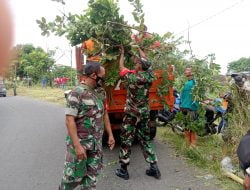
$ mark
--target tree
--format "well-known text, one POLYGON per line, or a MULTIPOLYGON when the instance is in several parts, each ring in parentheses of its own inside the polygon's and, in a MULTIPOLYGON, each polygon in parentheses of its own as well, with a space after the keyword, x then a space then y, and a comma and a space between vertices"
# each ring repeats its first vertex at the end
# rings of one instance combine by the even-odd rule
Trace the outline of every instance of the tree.
MULTIPOLYGON (((217 86, 213 77, 219 73, 219 69, 218 65, 208 60, 209 57, 213 60, 215 56, 210 56, 201 60, 194 57, 190 60, 186 60, 186 55, 190 52, 186 50, 182 51, 177 47, 186 42, 181 38, 176 38, 174 34, 169 32, 162 36, 156 33, 147 33, 151 37, 141 38, 140 43, 135 42, 131 39, 132 29, 136 29, 142 34, 146 34, 144 30, 144 17, 143 6, 140 0, 128 0, 130 4, 134 7, 132 14, 137 24, 130 26, 125 20, 123 16, 119 14, 118 0, 89 0, 88 9, 80 15, 70 13, 61 15, 62 16, 57 15, 54 21, 49 22, 43 17, 39 20, 37 22, 42 31, 42 35, 48 35, 52 33, 59 36, 65 36, 72 45, 77 45, 92 37, 98 40, 102 45, 102 50, 104 54, 102 61, 107 71, 106 82, 106 86, 114 86, 119 78, 118 72, 119 45, 122 44, 125 49, 125 62, 129 68, 131 65, 131 55, 138 53, 138 45, 147 53, 149 59, 152 61, 154 69, 160 69, 167 72, 168 65, 175 65, 177 78, 177 85, 179 86, 183 85, 183 77, 184 69, 188 64, 194 66, 194 72, 198 84, 194 90, 194 94, 197 100, 202 100, 204 97, 207 90, 214 86, 217 86), (152 48, 153 45, 158 48, 152 48)), ((162 95, 167 94, 166 90, 168 86, 174 86, 173 82, 166 80, 161 87, 162 95)), ((169 74, 165 72, 164 75, 169 74)))
POLYGON ((30 44, 27 44, 23 45, 18 45, 13 48, 13 52, 15 56, 13 60, 15 63, 17 67, 16 75, 20 77, 21 78, 27 76, 31 77, 32 78, 35 83, 43 77, 48 77, 50 73, 51 69, 55 62, 53 58, 52 57, 54 53, 54 52, 51 51, 47 53, 42 48, 38 47, 37 48, 30 44))
POLYGON ((237 72, 250 71, 250 57, 248 58, 243 57, 239 59, 240 60, 234 61, 229 63, 227 67, 228 68, 228 72, 237 72))
POLYGON ((77 45, 88 39, 92 37, 103 43, 103 45, 109 46, 108 48, 110 49, 112 45, 128 44, 130 42, 131 30, 127 28, 122 28, 112 27, 108 25, 108 22, 116 22, 124 24, 128 24, 124 20, 124 16, 119 14, 119 9, 118 4, 116 0, 89 0, 89 7, 86 11, 81 14, 63 13, 63 15, 57 15, 53 22, 49 22, 43 17, 39 20, 37 22, 42 31, 42 35, 50 35, 50 33, 60 36, 64 35, 70 42, 72 46, 77 45))
MULTIPOLYGON (((107 71, 108 69, 107 75, 106 86, 114 86, 119 78, 118 71, 119 55, 120 57, 119 47, 122 43, 125 49, 125 62, 128 67, 130 67, 132 60, 130 55, 138 55, 138 49, 131 38, 133 28, 140 31, 144 31, 144 17, 143 6, 140 0, 129 0, 129 2, 134 8, 132 14, 137 24, 131 26, 125 21, 124 16, 119 13, 118 0, 89 0, 89 6, 87 10, 81 14, 77 15, 72 13, 57 15, 54 21, 49 22, 43 17, 39 20, 37 22, 42 31, 42 35, 49 35, 52 33, 59 36, 63 35, 68 39, 72 46, 77 45, 92 37, 101 43, 101 48, 103 52, 102 62, 107 71)), ((175 38, 169 33, 162 37, 157 34, 152 34, 150 38, 145 39, 139 46, 144 49, 150 49, 149 47, 157 40, 161 41, 161 50, 151 53, 150 57, 156 54, 162 54, 157 59, 157 63, 162 62, 165 57, 166 52, 174 51, 177 48, 169 48, 169 46, 176 46, 175 42, 171 43, 167 43, 166 40, 172 40, 175 38)))

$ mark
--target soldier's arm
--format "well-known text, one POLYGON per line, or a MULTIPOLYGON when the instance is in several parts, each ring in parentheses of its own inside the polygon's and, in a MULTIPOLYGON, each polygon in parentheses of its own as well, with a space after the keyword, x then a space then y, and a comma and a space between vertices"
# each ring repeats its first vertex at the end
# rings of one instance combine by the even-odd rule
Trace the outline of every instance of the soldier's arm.
POLYGON ((109 112, 105 111, 104 116, 104 121, 105 129, 109 136, 110 135, 114 135, 112 133, 111 126, 109 118, 108 113, 109 112))
POLYGON ((139 49, 140 57, 147 59, 145 58, 147 58, 146 55, 140 47, 139 49))
POLYGON ((125 67, 124 64, 124 48, 121 44, 120 48, 120 52, 121 52, 119 64, 120 72, 120 77, 121 75, 122 79, 127 80, 128 77, 129 79, 128 74, 134 73, 133 74, 137 73, 136 72, 135 70, 131 70, 125 67))
POLYGON ((87 158, 86 154, 86 150, 85 149, 80 143, 80 141, 77 134, 77 130, 75 121, 75 117, 70 115, 66 115, 66 125, 68 132, 69 136, 70 136, 73 142, 73 145, 75 148, 77 158, 82 160, 87 158))
POLYGON ((70 115, 66 115, 66 125, 68 133, 71 138, 73 142, 73 144, 75 147, 80 145, 80 142, 77 134, 77 130, 75 121, 75 117, 70 115))
POLYGON ((68 132, 69 137, 70 135, 72 142, 73 140, 73 145, 75 149, 76 155, 78 159, 85 159, 87 158, 85 149, 80 143, 80 141, 77 134, 77 129, 75 121, 75 118, 78 116, 80 108, 81 103, 78 91, 79 90, 75 89, 71 91, 67 99, 66 110, 65 108, 66 121, 66 125, 68 132))
POLYGON ((108 142, 108 144, 111 150, 113 149, 115 145, 115 141, 113 135, 110 122, 108 112, 109 111, 105 110, 104 117, 104 123, 105 129, 109 137, 108 142))
POLYGON ((119 65, 120 71, 121 71, 125 69, 124 62, 124 48, 122 45, 120 48, 120 54, 121 52, 120 57, 119 65))
POLYGON ((87 158, 86 150, 80 143, 80 141, 77 134, 77 130, 75 121, 75 117, 74 116, 66 115, 66 124, 69 136, 70 136, 73 142, 73 145, 75 149, 77 159, 83 160, 87 158))

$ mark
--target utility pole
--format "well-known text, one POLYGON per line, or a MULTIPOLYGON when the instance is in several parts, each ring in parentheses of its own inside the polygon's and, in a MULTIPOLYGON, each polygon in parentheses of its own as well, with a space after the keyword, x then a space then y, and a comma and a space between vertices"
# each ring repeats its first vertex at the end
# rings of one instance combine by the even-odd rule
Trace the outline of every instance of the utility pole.
POLYGON ((12 77, 13 89, 13 93, 15 97, 17 94, 16 87, 17 89, 17 83, 16 85, 17 79, 17 63, 18 62, 14 61, 12 66, 14 66, 14 70, 13 68, 14 72, 13 70, 14 73, 12 75, 13 79, 12 77))

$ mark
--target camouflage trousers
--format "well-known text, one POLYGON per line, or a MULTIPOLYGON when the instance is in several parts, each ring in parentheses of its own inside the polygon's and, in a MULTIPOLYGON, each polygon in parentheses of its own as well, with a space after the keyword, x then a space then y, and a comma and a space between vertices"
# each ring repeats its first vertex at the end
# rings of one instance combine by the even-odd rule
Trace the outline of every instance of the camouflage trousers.
POLYGON ((97 178, 102 168, 102 155, 103 155, 101 150, 87 150, 87 159, 85 160, 77 160, 75 150, 72 143, 67 144, 67 148, 65 161, 64 166, 63 176, 60 188, 60 190, 75 190, 73 189, 82 190, 95 190, 96 188, 97 178))
POLYGON ((150 116, 145 115, 141 117, 137 117, 130 114, 126 114, 123 120, 123 124, 121 130, 121 146, 119 156, 120 163, 128 165, 130 161, 131 149, 132 144, 135 137, 137 137, 140 143, 141 148, 145 159, 147 163, 153 163, 157 162, 157 158, 155 150, 155 146, 153 144, 151 139, 150 138, 150 130, 148 125, 149 117, 150 116))

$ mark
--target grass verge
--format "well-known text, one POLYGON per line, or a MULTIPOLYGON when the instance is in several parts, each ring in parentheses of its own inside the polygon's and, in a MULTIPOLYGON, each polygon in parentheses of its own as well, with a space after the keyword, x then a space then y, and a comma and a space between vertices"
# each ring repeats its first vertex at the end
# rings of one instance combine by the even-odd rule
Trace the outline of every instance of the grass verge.
MULTIPOLYGON (((158 136, 162 141, 166 141, 172 145, 175 149, 177 154, 179 154, 185 157, 188 163, 193 165, 210 173, 215 176, 220 184, 222 190, 241 190, 242 186, 224 176, 223 176, 220 165, 220 161, 227 155, 231 156, 233 154, 232 149, 233 151, 233 145, 229 144, 225 144, 222 139, 219 135, 214 135, 203 137, 198 138, 197 143, 197 147, 193 148, 189 148, 186 143, 183 136, 173 133, 171 129, 167 127, 162 128, 158 128, 158 136)), ((233 158, 234 165, 238 166, 237 165, 237 160, 233 158)))
MULTIPOLYGON (((20 96, 24 96, 31 97, 37 99, 43 100, 54 103, 62 105, 65 105, 64 90, 63 90, 59 88, 52 88, 48 87, 43 89, 43 88, 37 86, 33 86, 30 88, 28 88, 24 86, 18 86, 17 91, 17 95, 20 96)), ((13 89, 9 89, 7 93, 8 96, 13 96, 13 89)))

